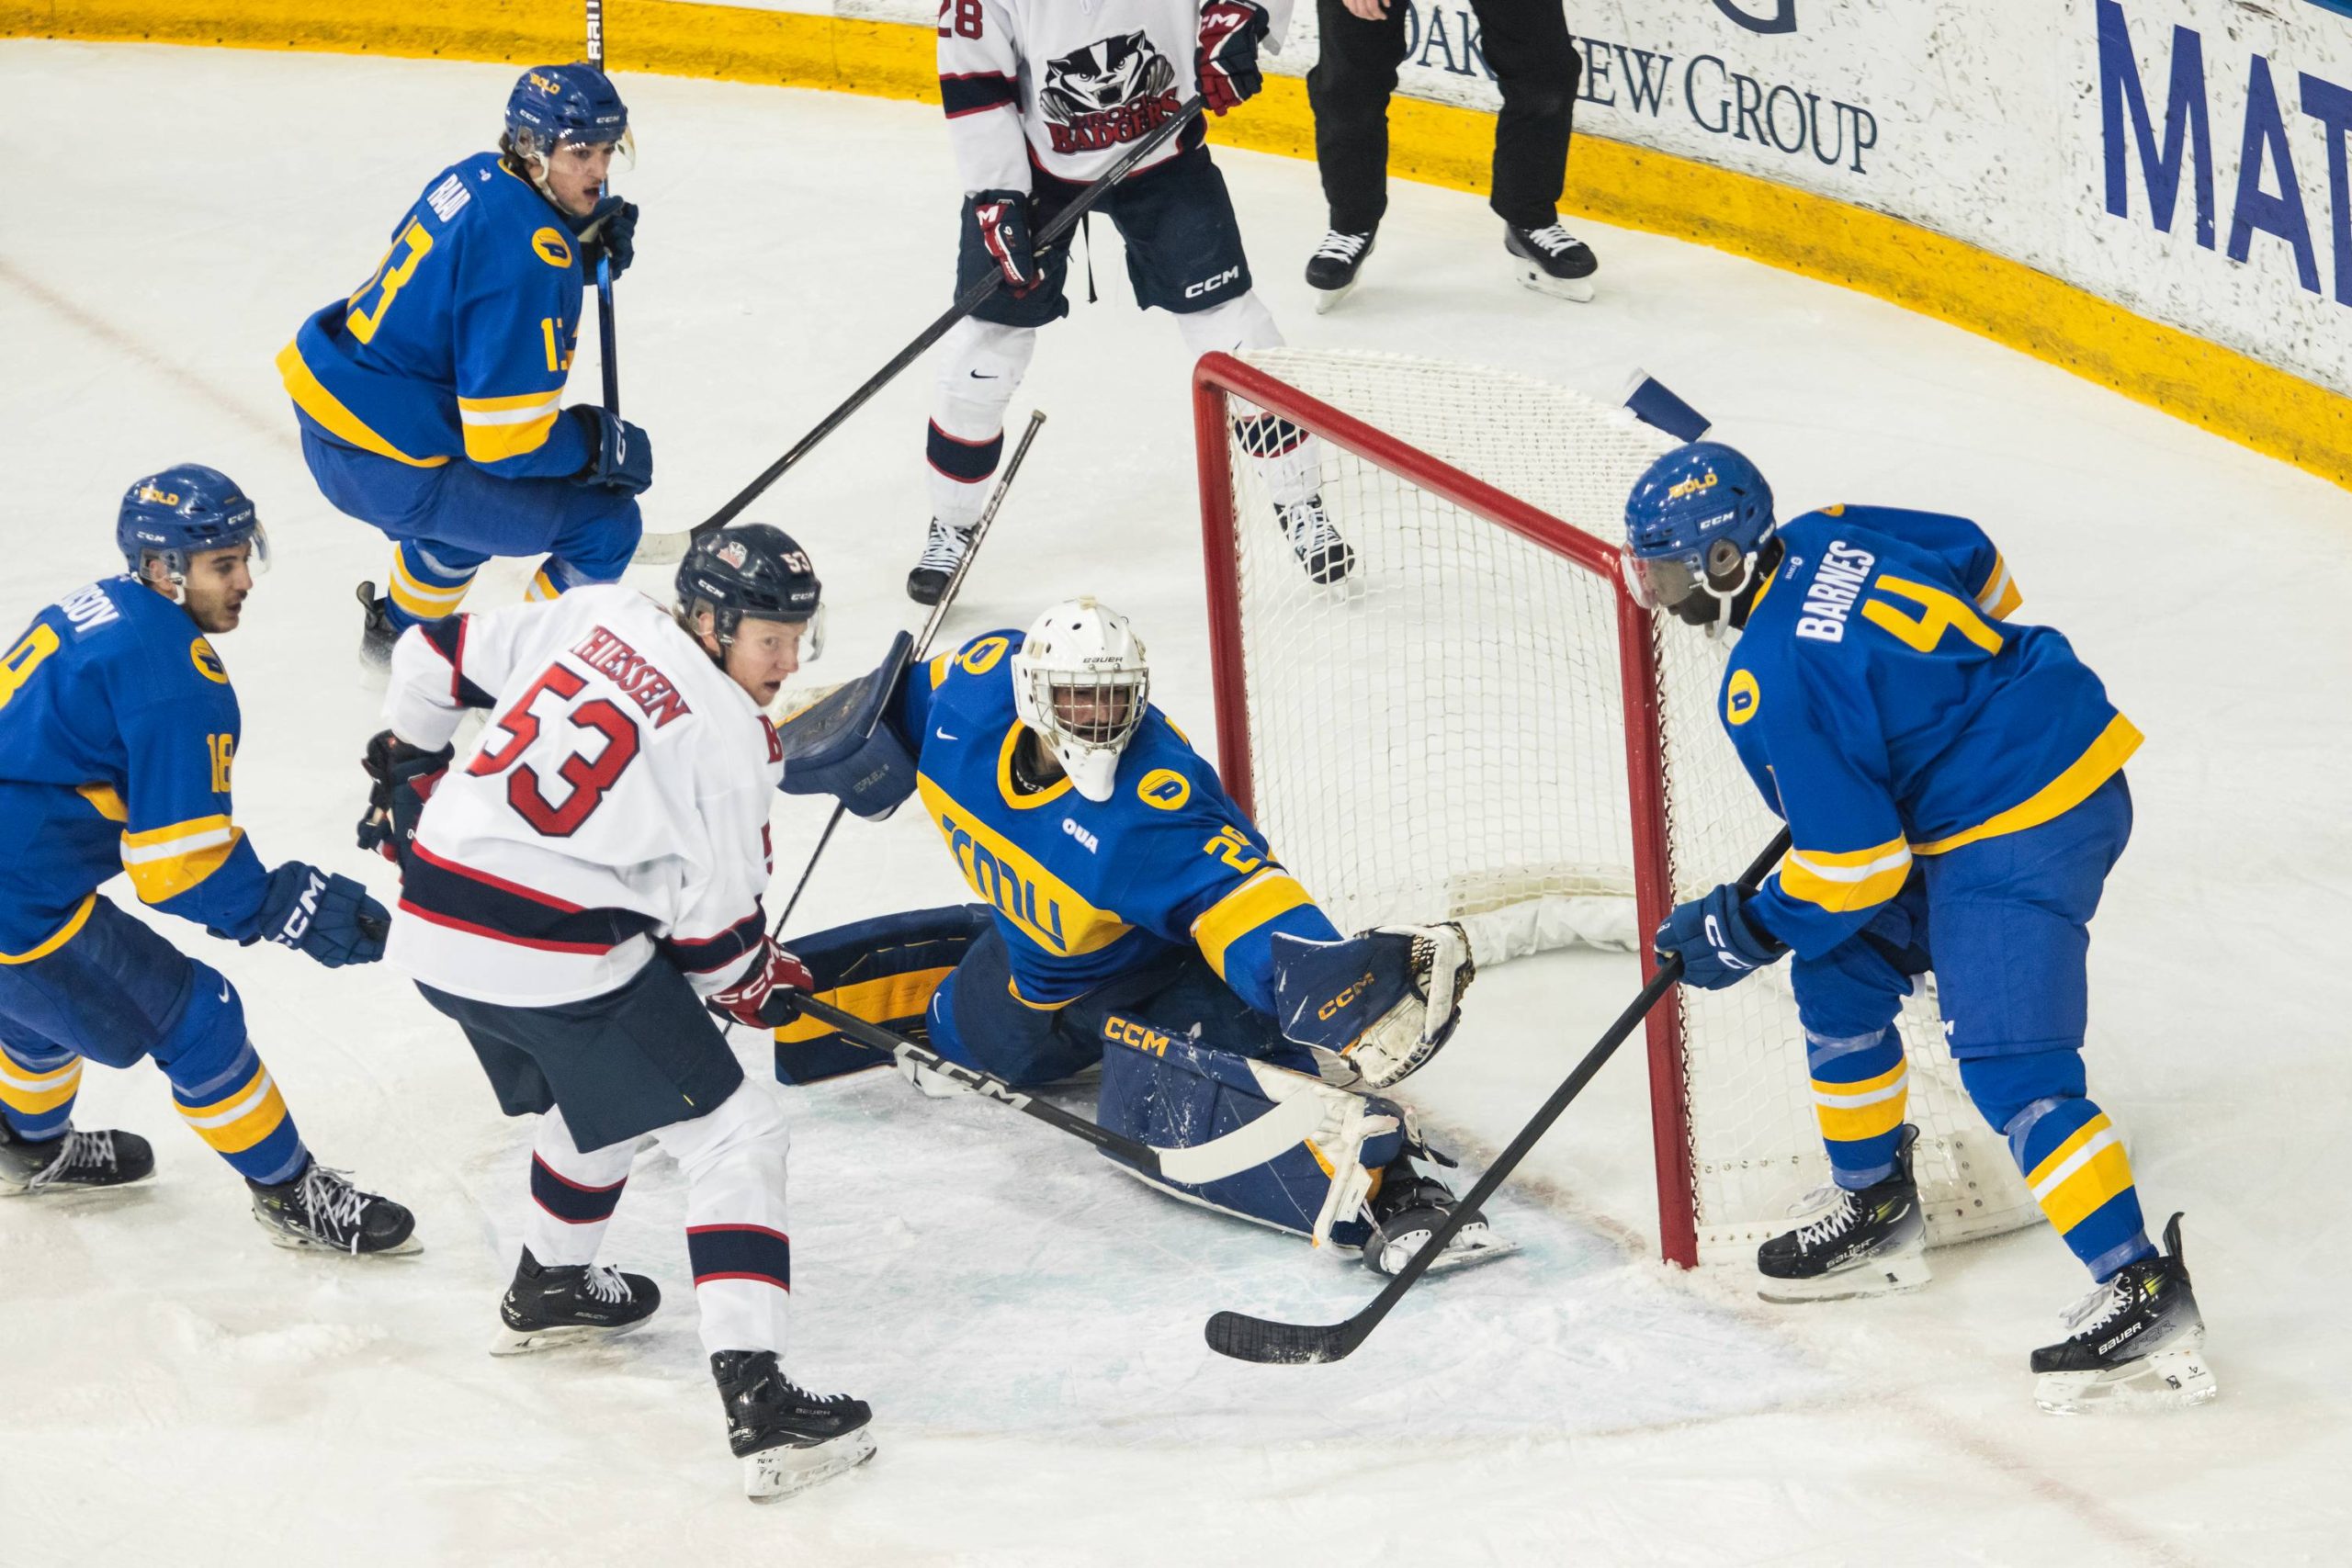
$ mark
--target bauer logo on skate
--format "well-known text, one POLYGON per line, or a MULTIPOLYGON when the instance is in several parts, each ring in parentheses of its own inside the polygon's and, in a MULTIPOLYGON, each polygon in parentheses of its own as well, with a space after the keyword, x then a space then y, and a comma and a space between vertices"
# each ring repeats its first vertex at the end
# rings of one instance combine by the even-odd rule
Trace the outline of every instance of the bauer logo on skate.
POLYGON ((570 267, 573 259, 571 249, 564 236, 552 227, 542 227, 536 231, 531 241, 533 250, 542 261, 554 267, 570 267))

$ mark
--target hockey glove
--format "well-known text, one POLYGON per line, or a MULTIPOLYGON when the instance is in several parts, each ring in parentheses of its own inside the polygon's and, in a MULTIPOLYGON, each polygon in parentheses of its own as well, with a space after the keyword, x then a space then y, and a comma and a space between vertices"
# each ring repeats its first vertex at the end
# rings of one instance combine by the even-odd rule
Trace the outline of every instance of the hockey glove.
POLYGON ((582 262, 592 280, 600 256, 610 256, 612 278, 618 280, 634 258, 634 232, 639 210, 637 205, 608 195, 600 199, 587 219, 581 222, 576 231, 582 243, 582 262))
POLYGON ((357 880, 327 873, 300 862, 287 862, 269 873, 259 918, 259 935, 271 942, 295 948, 329 968, 377 962, 383 953, 390 916, 357 880))
POLYGON ((1682 959, 1681 983, 1702 989, 1724 989, 1775 962, 1789 950, 1745 911, 1747 894, 1735 884, 1724 884, 1700 898, 1677 906, 1661 924, 1654 940, 1659 964, 1677 953, 1682 959))
POLYGON ((747 971, 733 985, 710 996, 706 1003, 714 1012, 757 1029, 771 1030, 788 1024, 799 1016, 797 999, 816 988, 814 976, 802 961, 767 937, 763 939, 762 948, 753 954, 747 971))
POLYGON ((1388 1088, 1424 1066, 1451 1038, 1460 1021, 1460 997, 1476 974, 1461 926, 1448 923, 1424 928, 1382 927, 1342 942, 1318 942, 1279 931, 1272 936, 1276 1016, 1286 1038, 1339 1053, 1374 1088, 1388 1088))
POLYGON ((579 422, 592 451, 588 463, 571 477, 575 484, 599 487, 632 494, 642 493, 652 483, 653 456, 649 435, 641 428, 593 404, 572 404, 564 412, 579 422))
POLYGON ((433 751, 406 743, 388 728, 370 739, 362 766, 372 782, 368 809, 357 826, 357 845, 363 850, 373 850, 396 865, 413 839, 424 805, 442 780, 453 757, 453 747, 446 745, 433 751))
POLYGON ((1204 108, 1219 116, 1261 91, 1262 78, 1258 61, 1258 46, 1270 28, 1269 12, 1252 0, 1214 0, 1203 8, 1196 64, 1199 91, 1204 108))
POLYGON ((1035 255, 1029 219, 1030 197, 1024 193, 1008 190, 982 191, 967 198, 967 211, 978 230, 981 243, 1015 295, 1024 295, 1040 282, 1042 275, 1035 255))

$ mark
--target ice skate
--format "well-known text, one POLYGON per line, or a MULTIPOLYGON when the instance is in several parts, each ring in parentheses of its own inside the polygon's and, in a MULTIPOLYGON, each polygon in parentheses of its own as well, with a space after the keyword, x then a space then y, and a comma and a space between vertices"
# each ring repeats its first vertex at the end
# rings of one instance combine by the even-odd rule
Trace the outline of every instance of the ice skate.
POLYGON ((1916 1290, 1932 1279, 1925 1255, 1925 1223, 1912 1173, 1912 1155, 1917 1130, 1906 1123, 1898 1138, 1893 1174, 1860 1191, 1834 1188, 1831 1206, 1798 1228, 1764 1243, 1758 1251, 1758 1294, 1768 1302, 1792 1303, 1831 1300, 1916 1290))
POLYGON ((660 1307, 659 1287, 650 1279, 594 1264, 581 1266, 543 1266, 525 1248, 514 1278, 498 1307, 503 1330, 492 1348, 492 1355, 516 1355, 587 1340, 609 1339, 637 1328, 660 1307))
MULTIPOLYGON (((1453 1195, 1441 1181, 1399 1168, 1392 1168, 1372 1201, 1373 1234, 1362 1251, 1364 1263, 1376 1273, 1391 1277, 1407 1266, 1456 1207, 1453 1195)), ((1517 1244, 1495 1235, 1482 1215, 1464 1224, 1425 1272, 1433 1273, 1456 1269, 1498 1259, 1517 1250, 1517 1244)))
POLYGON ((399 635, 389 620, 387 598, 378 594, 373 581, 364 581, 356 588, 356 595, 363 610, 363 627, 358 651, 363 681, 379 688, 388 682, 391 654, 399 635))
POLYGON ((1372 253, 1377 230, 1350 232, 1336 229, 1329 230, 1306 265, 1305 275, 1309 286, 1316 290, 1315 308, 1317 313, 1328 313, 1342 300, 1357 283, 1363 265, 1372 253))
POLYGON ((413 1214, 401 1204, 355 1188, 345 1174, 326 1168, 312 1159, 297 1177, 283 1183, 266 1185, 248 1180, 255 1219, 267 1230, 274 1244, 287 1248, 326 1250, 356 1255, 396 1255, 418 1251, 413 1214))
POLYGON ((842 1394, 820 1398, 803 1392, 784 1376, 773 1351, 723 1351, 711 1356, 711 1367, 727 1412, 730 1449, 743 1462, 745 1495, 760 1502, 790 1495, 856 1466, 873 1456, 876 1446, 869 1427, 871 1410, 865 1403, 842 1394))
POLYGON ((925 605, 936 604, 972 543, 972 529, 954 527, 935 518, 931 521, 924 549, 907 580, 907 593, 913 602, 925 605))
POLYGON ((1355 564, 1355 552, 1329 519, 1319 495, 1288 505, 1276 504, 1276 515, 1287 541, 1309 578, 1319 585, 1333 585, 1349 576, 1355 564))
POLYGON ((1563 226, 1556 222, 1539 229, 1530 230, 1506 225, 1506 248, 1510 256, 1513 275, 1530 289, 1578 302, 1590 301, 1595 292, 1591 278, 1597 271, 1597 260, 1589 247, 1568 233, 1563 226))
POLYGON ((36 1141, 23 1139, 0 1117, 0 1196, 16 1196, 42 1191, 94 1190, 123 1187, 149 1179, 155 1167, 150 1142, 134 1134, 112 1130, 91 1132, 69 1130, 56 1138, 36 1141))
POLYGON ((2180 1250, 2180 1213, 2175 1213, 2163 1232, 2163 1254, 2128 1265, 2077 1303, 2066 1314, 2067 1339, 2033 1351, 2030 1365, 2037 1375, 2036 1402, 2044 1412, 2062 1415, 2183 1408, 2212 1400, 2218 1388, 2202 1355, 2203 1325, 2180 1250))

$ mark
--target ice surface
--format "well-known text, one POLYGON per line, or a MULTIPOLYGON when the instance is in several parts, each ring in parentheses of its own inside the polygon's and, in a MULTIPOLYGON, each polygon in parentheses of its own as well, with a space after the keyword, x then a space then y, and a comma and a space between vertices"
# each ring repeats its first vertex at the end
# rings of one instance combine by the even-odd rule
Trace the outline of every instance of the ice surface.
MULTIPOLYGON (((1985 343, 1864 299, 1679 243, 1580 225, 1603 258, 1600 299, 1569 307, 1510 284, 1494 220, 1473 197, 1398 184, 1379 254, 1342 310, 1314 316, 1295 273, 1322 227, 1307 164, 1222 154, 1271 303, 1296 341, 1507 364, 1607 398, 1639 363, 1707 406, 1796 505, 1864 499, 1971 512, 1994 528, 2038 616, 2065 626, 2151 739, 2132 771, 2141 825, 2097 929, 2092 1080, 2128 1127, 2151 1212, 2184 1207, 2222 1400, 2175 1421, 2056 1422, 2034 1412, 2024 1359, 2082 1283, 2060 1244, 2040 1231, 1937 1255, 1934 1288, 1901 1301, 1775 1311, 1730 1274, 1675 1275, 1657 1264, 1640 1071, 1614 1063, 1495 1207, 1521 1256, 1420 1289, 1350 1362, 1298 1371, 1220 1362, 1199 1337, 1216 1307, 1335 1318, 1369 1296, 1370 1276, 1125 1182, 1079 1145, 978 1102, 932 1103, 879 1077, 792 1092, 797 1376, 873 1401, 882 1453, 868 1470, 770 1510, 741 1500, 695 1340, 674 1168, 649 1156, 612 1230, 608 1257, 657 1277, 671 1301, 649 1330, 605 1349, 503 1362, 484 1353, 518 1237, 526 1130, 500 1119, 461 1041, 389 970, 323 972, 293 954, 171 933, 239 981, 257 1040, 313 1146, 419 1210, 422 1255, 365 1267, 268 1247, 230 1173, 179 1127, 157 1074, 92 1072, 82 1119, 155 1139, 159 1179, 120 1197, 0 1203, 0 1562, 518 1562, 1085 1564, 1100 1562, 2231 1563, 2343 1561, 2346 1372, 2331 1350, 2351 1274, 2341 1191, 2352 834, 2345 814, 2352 512, 2341 491, 1985 343)), ((223 648, 246 711, 239 813, 266 859, 303 855, 390 889, 388 869, 348 847, 373 705, 356 687, 352 582, 382 571, 383 544, 316 498, 270 363, 304 312, 360 281, 428 174, 491 141, 511 71, 493 65, 0 42, 0 624, 108 570, 113 505, 130 478, 178 459, 223 467, 259 498, 280 558, 223 648)), ((659 444, 656 526, 691 524, 794 439, 945 302, 956 190, 937 113, 912 104, 636 77, 641 258, 621 288, 626 402, 659 444)), ((1092 591, 1133 614, 1154 649, 1157 694, 1205 743, 1211 727, 1185 379, 1174 332, 1131 310, 1109 226, 1094 226, 1103 303, 1050 332, 1025 396, 1054 415, 953 621, 958 633, 1023 621, 1052 596, 1092 591)), ((907 376, 756 509, 808 544, 829 585, 838 679, 910 615, 899 585, 921 543, 923 378, 907 376)), ((1464 1031, 1409 1096, 1472 1161, 1501 1145, 1636 985, 1630 957, 1574 953, 1509 965, 1480 980, 1464 1031)), ((936 840, 912 818, 845 829, 813 884, 801 927, 960 897, 936 840)), ((779 803, 779 880, 789 886, 823 810, 779 803)), ((514 597, 512 570, 485 573, 476 604, 514 597)), ((593 330, 573 384, 594 395, 593 330)))

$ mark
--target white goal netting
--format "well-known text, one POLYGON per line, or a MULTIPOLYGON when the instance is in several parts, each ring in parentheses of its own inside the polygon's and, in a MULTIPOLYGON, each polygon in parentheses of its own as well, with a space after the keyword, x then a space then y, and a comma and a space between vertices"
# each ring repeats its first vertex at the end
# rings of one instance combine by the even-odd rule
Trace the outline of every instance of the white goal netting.
MULTIPOLYGON (((1672 442, 1621 411, 1513 373, 1388 356, 1281 349, 1249 355, 1252 367, 1371 426, 1387 440, 1320 443, 1321 495, 1358 559, 1343 586, 1311 583, 1280 531, 1266 479, 1235 444, 1227 505, 1209 496, 1209 544, 1233 561, 1234 613, 1219 624, 1222 657, 1238 658, 1247 716, 1219 710, 1227 735, 1243 726, 1255 814, 1277 852, 1346 931, 1383 922, 1465 919, 1481 964, 1573 942, 1634 946, 1637 835, 1618 615, 1625 600, 1608 555, 1621 540, 1623 499, 1644 466, 1672 442), (1408 477, 1417 453, 1435 457, 1545 514, 1529 526, 1577 530, 1540 544, 1467 508, 1442 479, 1408 477)), ((1662 1185, 1687 1183, 1701 1261, 1739 1258, 1785 1226, 1789 1205, 1827 1178, 1785 964, 1727 992, 1678 992, 1688 1131, 1685 1167, 1662 1185)), ((1633 629, 1655 652, 1655 724, 1666 798, 1640 818, 1664 837, 1671 901, 1738 874, 1776 829, 1713 713, 1725 647, 1660 615, 1633 629)), ((2037 1216, 2004 1146, 1960 1090, 1930 997, 1913 998, 1902 1021, 1911 1064, 1910 1117, 1922 1130, 1917 1165, 1933 1244, 2016 1228, 2037 1216)), ((1286 412, 1282 394, 1263 390, 1234 410, 1286 412)), ((1637 683, 1633 712, 1651 711, 1637 683)))

